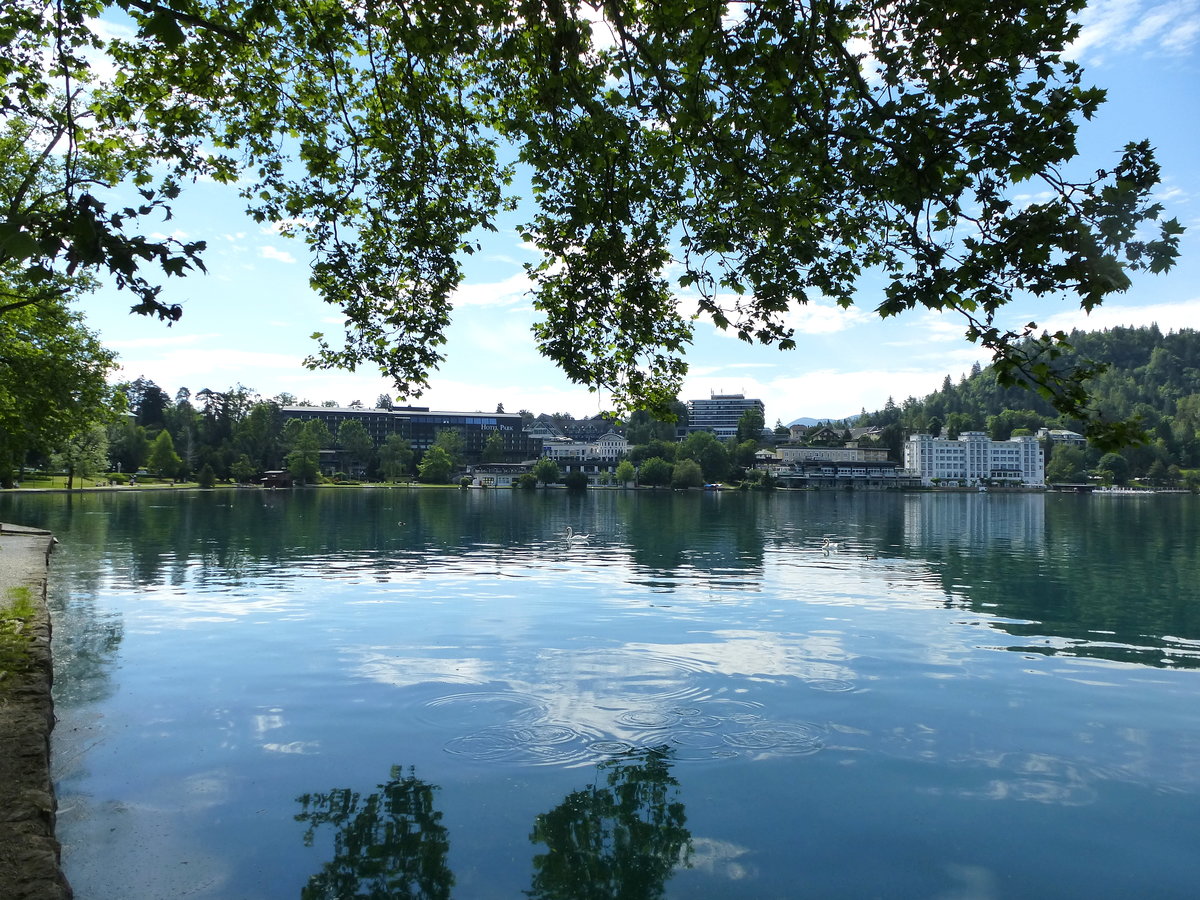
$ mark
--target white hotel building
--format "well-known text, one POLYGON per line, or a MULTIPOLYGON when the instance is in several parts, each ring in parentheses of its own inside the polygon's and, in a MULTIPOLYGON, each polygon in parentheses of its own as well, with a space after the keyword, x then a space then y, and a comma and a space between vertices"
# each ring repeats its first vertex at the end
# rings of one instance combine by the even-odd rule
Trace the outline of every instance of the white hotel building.
POLYGON ((1030 436, 1015 437, 1005 441, 993 441, 984 432, 964 432, 955 440, 936 438, 927 434, 916 434, 909 437, 904 448, 904 467, 919 476, 925 485, 940 481, 956 481, 973 486, 985 480, 1010 484, 1041 486, 1045 484, 1043 455, 1037 438, 1030 436))

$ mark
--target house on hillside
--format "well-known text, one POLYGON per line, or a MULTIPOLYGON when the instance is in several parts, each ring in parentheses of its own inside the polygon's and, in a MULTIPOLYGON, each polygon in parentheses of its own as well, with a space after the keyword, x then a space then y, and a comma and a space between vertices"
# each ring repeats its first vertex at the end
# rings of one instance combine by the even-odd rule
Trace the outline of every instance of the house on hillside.
POLYGON ((618 433, 613 422, 609 417, 602 415, 597 415, 583 419, 573 419, 564 423, 562 429, 565 435, 575 441, 594 442, 603 436, 612 433, 618 433))
POLYGON ((549 415, 541 414, 524 427, 525 434, 530 440, 546 442, 544 441, 566 440, 567 436, 562 428, 549 415))
POLYGON ((1064 429, 1051 429, 1043 427, 1039 429, 1036 436, 1039 441, 1047 441, 1053 445, 1063 445, 1084 448, 1088 443, 1084 436, 1076 432, 1064 429))

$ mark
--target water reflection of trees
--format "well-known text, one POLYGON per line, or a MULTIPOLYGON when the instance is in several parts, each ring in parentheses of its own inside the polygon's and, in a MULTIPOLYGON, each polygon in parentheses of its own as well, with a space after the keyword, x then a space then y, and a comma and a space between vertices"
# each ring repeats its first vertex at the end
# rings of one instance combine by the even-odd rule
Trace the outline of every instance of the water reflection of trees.
POLYGON ((434 808, 434 795, 438 788, 395 766, 388 781, 366 797, 348 788, 334 789, 326 793, 306 794, 296 799, 303 807, 295 820, 307 823, 304 844, 312 847, 317 829, 327 825, 336 829, 333 840, 333 856, 300 892, 303 900, 361 898, 448 898, 455 879, 447 864, 449 837, 440 812, 434 808))
POLYGON ((45 496, 12 511, 14 519, 47 526, 67 542, 72 535, 104 551, 108 566, 99 568, 131 586, 233 584, 336 556, 356 559, 364 573, 374 568, 382 578, 400 567, 409 572, 444 561, 448 556, 483 550, 516 559, 559 541, 567 525, 594 535, 589 550, 604 543, 612 552, 625 553, 644 571, 668 573, 685 567, 699 573, 741 571, 750 574, 761 572, 765 546, 762 518, 768 497, 604 491, 565 497, 563 492, 410 490, 400 489, 106 493, 77 497, 45 496), (104 522, 108 534, 100 545, 85 533, 92 524, 104 522))
POLYGON ((665 884, 678 865, 688 866, 692 845, 684 808, 665 748, 643 750, 600 764, 595 782, 567 796, 556 808, 537 817, 529 840, 545 845, 547 851, 534 856, 532 886, 526 895, 543 900, 652 900, 663 896, 665 884))
POLYGON ((965 598, 971 609, 987 615, 991 626, 1019 640, 1009 648, 1023 652, 1093 658, 1155 666, 1200 668, 1200 520, 1192 497, 1115 498, 1046 496, 1044 552, 1036 556, 1015 551, 1004 542, 955 546, 929 556, 948 594, 965 598))
POLYGON ((56 705, 62 710, 103 699, 111 695, 113 688, 110 675, 124 636, 123 620, 119 614, 98 608, 96 598, 101 587, 111 523, 106 515, 88 515, 95 505, 69 495, 56 498, 53 517, 44 525, 57 534, 63 534, 71 521, 71 538, 56 549, 51 556, 49 600, 55 631, 51 646, 54 656, 56 705))
POLYGON ((670 493, 634 493, 618 495, 615 502, 618 515, 627 532, 629 550, 635 563, 644 569, 665 572, 687 567, 703 571, 720 570, 761 571, 765 543, 757 502, 760 498, 753 496, 736 496, 726 497, 690 492, 686 494, 670 493))
MULTIPOLYGON (((678 866, 689 866, 692 844, 677 780, 673 777, 666 747, 637 750, 597 765, 595 782, 566 796, 553 810, 537 816, 529 840, 547 849, 533 858, 532 886, 526 895, 541 900, 654 900, 664 895, 665 885, 678 866)), ((366 796, 346 787, 297 797, 302 809, 294 818, 307 826, 302 840, 311 848, 324 825, 334 828, 332 859, 310 878, 300 894, 304 900, 359 898, 449 898, 456 879, 448 866, 449 833, 433 803, 438 788, 395 765, 388 781, 366 796)))

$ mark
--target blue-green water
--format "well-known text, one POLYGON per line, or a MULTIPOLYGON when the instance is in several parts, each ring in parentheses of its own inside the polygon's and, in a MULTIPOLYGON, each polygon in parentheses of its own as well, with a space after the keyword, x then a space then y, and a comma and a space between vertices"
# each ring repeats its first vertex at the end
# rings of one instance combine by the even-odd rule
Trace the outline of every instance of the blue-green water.
POLYGON ((65 868, 79 898, 454 897, 458 898, 1195 897, 1200 875, 1200 503, 1193 497, 814 494, 743 495, 365 490, 0 497, 0 520, 50 526, 62 541, 53 562, 58 717, 54 751, 65 868), (842 550, 822 550, 826 536, 845 541, 842 550), (591 538, 566 542, 567 525, 591 538))

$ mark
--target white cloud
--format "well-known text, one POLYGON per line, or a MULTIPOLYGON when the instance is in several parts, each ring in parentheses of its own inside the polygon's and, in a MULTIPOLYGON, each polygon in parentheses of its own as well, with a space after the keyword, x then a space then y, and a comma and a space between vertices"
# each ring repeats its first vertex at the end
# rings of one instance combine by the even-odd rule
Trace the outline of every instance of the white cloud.
POLYGON ((1077 17, 1082 27, 1080 34, 1066 52, 1069 57, 1103 61, 1104 53, 1136 50, 1177 55, 1189 52, 1200 36, 1200 0, 1171 0, 1157 4, 1140 0, 1099 0, 1090 4, 1077 17))
POLYGON ((904 339, 882 341, 882 346, 900 348, 926 348, 928 352, 935 352, 943 356, 947 351, 944 344, 963 344, 968 324, 961 314, 954 312, 943 312, 921 308, 904 313, 901 317, 886 320, 885 324, 895 323, 899 326, 887 332, 907 335, 904 339))
MULTIPOLYGON (((874 319, 874 314, 857 306, 843 308, 829 300, 812 300, 806 303, 795 303, 782 317, 783 325, 794 330, 797 336, 831 334, 844 331, 874 319)), ((677 299, 677 307, 685 317, 692 315, 695 308, 695 297, 681 294, 677 299)), ((734 310, 738 299, 734 294, 722 294, 715 300, 723 309, 734 310)), ((721 330, 713 326, 714 334, 737 340, 736 328, 721 330)), ((700 321, 711 323, 711 318, 706 314, 700 314, 700 321)))
POLYGON ((280 235, 291 232, 304 230, 312 226, 315 220, 302 217, 290 217, 271 222, 260 229, 260 233, 266 235, 280 235))
POLYGON ((830 301, 811 301, 806 304, 794 306, 785 317, 785 322, 799 334, 830 334, 846 330, 866 321, 874 319, 874 314, 857 306, 843 308, 830 301))
POLYGON ((157 241, 174 240, 182 242, 186 242, 189 238, 188 232, 177 229, 168 234, 156 231, 150 233, 149 237, 157 241))
POLYGON ((261 258, 292 264, 296 262, 296 258, 288 251, 282 250, 269 245, 264 245, 259 248, 259 254, 261 258))
POLYGON ((946 373, 956 377, 956 367, 949 365, 943 354, 929 364, 883 369, 849 371, 832 368, 823 368, 759 381, 750 377, 735 379, 728 377, 688 376, 680 399, 707 397, 711 393, 741 393, 764 400, 768 425, 779 419, 786 423, 798 417, 839 418, 856 414, 863 408, 872 411, 882 408, 890 395, 898 403, 910 396, 920 397, 938 389, 946 373))
POLYGON ((1089 314, 1080 309, 1070 310, 1038 320, 1039 328, 1052 332, 1060 330, 1067 331, 1074 329, 1093 331, 1122 326, 1140 327, 1155 324, 1164 332, 1200 326, 1200 296, 1181 302, 1123 306, 1109 303, 1096 308, 1089 314))
POLYGON ((460 285, 453 295, 452 302, 456 308, 476 306, 510 306, 528 302, 527 294, 531 287, 530 280, 524 272, 519 272, 501 281, 496 282, 460 285))
POLYGON ((484 384, 435 377, 432 389, 416 403, 438 409, 492 412, 499 403, 509 412, 527 409, 536 413, 567 412, 579 417, 597 414, 612 409, 612 402, 601 395, 591 393, 585 388, 570 385, 561 374, 557 374, 539 385, 513 379, 500 379, 484 384))
POLYGON ((114 380, 126 380, 143 375, 171 392, 185 386, 195 390, 210 387, 218 389, 240 382, 264 393, 258 376, 266 374, 273 382, 279 375, 291 381, 296 371, 301 369, 299 357, 284 353, 261 352, 205 346, 201 340, 195 340, 182 347, 180 343, 142 344, 144 348, 151 346, 162 352, 123 356, 114 380))
POLYGON ((759 363, 733 362, 728 364, 721 365, 705 366, 694 365, 690 367, 690 374, 695 377, 715 375, 722 372, 735 372, 747 369, 775 369, 779 367, 777 363, 759 363))
POLYGON ((193 345, 212 340, 221 340, 221 335, 215 333, 203 334, 182 334, 175 330, 164 330, 160 336, 137 338, 106 340, 105 345, 109 348, 120 352, 130 350, 159 349, 166 351, 175 352, 182 346, 193 345))

